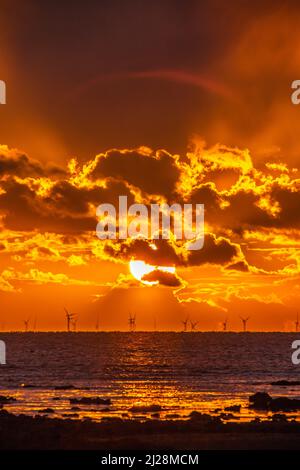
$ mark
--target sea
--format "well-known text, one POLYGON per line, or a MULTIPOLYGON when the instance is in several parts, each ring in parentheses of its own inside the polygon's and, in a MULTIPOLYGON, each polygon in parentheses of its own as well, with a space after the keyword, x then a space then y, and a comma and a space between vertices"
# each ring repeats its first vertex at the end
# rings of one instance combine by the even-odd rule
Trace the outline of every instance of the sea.
MULTIPOLYGON (((293 340, 300 340, 300 334, 292 333, 170 332, 48 332, 0 333, 0 339, 6 342, 6 365, 0 365, 0 395, 15 398, 12 402, 4 405, 4 409, 15 414, 38 415, 67 419, 93 420, 98 421, 115 418, 145 420, 150 419, 187 419, 192 410, 213 415, 224 411, 227 406, 241 405, 241 412, 228 414, 228 419, 246 421, 258 417, 269 420, 270 414, 249 409, 249 396, 258 391, 268 392, 272 397, 285 396, 300 398, 300 385, 288 383, 300 381, 300 365, 294 365, 291 360, 293 340), (70 404, 72 398, 80 399, 84 397, 110 399, 111 404, 70 404), (288 382, 284 387, 275 383, 283 380, 288 382)), ((293 413, 296 420, 300 419, 300 413, 293 413)))

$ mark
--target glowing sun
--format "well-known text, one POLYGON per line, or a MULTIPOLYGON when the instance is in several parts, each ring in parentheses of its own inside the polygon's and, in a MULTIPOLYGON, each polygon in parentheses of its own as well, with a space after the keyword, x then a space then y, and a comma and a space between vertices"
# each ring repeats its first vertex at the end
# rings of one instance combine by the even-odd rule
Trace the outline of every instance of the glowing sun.
POLYGON ((158 281, 152 281, 152 282, 144 280, 143 279, 144 276, 156 270, 167 272, 175 274, 175 267, 163 266, 155 266, 148 264, 143 261, 137 260, 131 260, 129 264, 130 271, 134 278, 143 283, 149 285, 153 285, 158 284, 158 281))

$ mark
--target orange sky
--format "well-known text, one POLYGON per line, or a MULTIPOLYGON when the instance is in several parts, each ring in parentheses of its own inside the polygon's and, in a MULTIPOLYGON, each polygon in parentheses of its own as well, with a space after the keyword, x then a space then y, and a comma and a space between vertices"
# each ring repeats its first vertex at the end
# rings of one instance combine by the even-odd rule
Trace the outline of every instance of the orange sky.
POLYGON ((224 319, 228 318, 230 329, 241 330, 240 316, 250 316, 249 330, 293 330, 300 294, 299 156, 300 107, 291 104, 291 82, 299 77, 300 57, 298 44, 300 9, 297 2, 254 2, 251 6, 235 1, 229 7, 218 1, 205 5, 191 1, 187 7, 180 2, 134 2, 126 8, 122 2, 90 2, 78 19, 82 6, 75 2, 71 11, 55 2, 28 1, 15 12, 13 2, 5 2, 0 19, 1 33, 0 76, 7 84, 7 103, 0 108, 0 329, 24 329, 23 320, 29 318, 31 329, 65 329, 64 307, 78 314, 78 329, 94 329, 98 313, 101 328, 127 330, 129 311, 137 315, 137 329, 182 329, 181 321, 188 317, 199 322, 198 330, 221 330, 224 319), (203 250, 188 252, 182 243, 164 240, 156 242, 156 251, 145 241, 102 242, 96 236, 96 207, 103 202, 117 203, 118 195, 127 195, 130 202, 205 203, 205 242, 203 250), (129 260, 142 260, 154 266, 176 266, 175 274, 156 271, 151 275, 156 284, 148 286, 133 278, 129 268, 129 260))

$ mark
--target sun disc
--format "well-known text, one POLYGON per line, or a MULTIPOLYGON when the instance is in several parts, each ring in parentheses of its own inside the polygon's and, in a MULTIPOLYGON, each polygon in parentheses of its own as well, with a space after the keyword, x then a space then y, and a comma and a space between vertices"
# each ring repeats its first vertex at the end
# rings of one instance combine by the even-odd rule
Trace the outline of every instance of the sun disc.
POLYGON ((162 271, 164 272, 175 273, 175 267, 169 266, 155 266, 148 264, 143 261, 139 260, 131 260, 129 264, 130 271, 134 278, 141 282, 145 284, 152 285, 158 284, 158 281, 149 281, 143 280, 143 277, 148 274, 156 270, 162 271))

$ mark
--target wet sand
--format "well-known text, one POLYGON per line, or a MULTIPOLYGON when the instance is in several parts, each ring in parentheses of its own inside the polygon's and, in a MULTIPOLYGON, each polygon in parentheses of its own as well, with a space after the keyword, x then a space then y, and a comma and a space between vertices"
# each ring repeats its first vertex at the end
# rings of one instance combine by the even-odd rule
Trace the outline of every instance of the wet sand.
POLYGON ((188 420, 175 420, 169 421, 151 420, 140 422, 132 420, 112 419, 105 422, 98 423, 86 420, 82 421, 67 419, 59 419, 40 416, 34 417, 22 415, 16 416, 1 409, 0 414, 0 449, 28 449, 47 450, 51 449, 90 450, 154 449, 183 450, 248 449, 300 449, 300 424, 292 420, 287 422, 282 418, 270 421, 244 423, 224 422, 219 418, 203 414, 196 414, 188 420))

